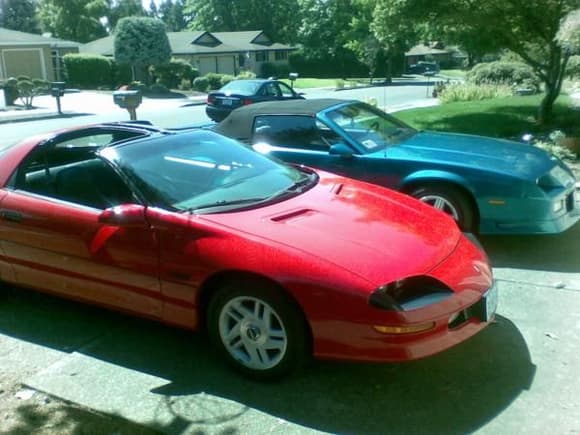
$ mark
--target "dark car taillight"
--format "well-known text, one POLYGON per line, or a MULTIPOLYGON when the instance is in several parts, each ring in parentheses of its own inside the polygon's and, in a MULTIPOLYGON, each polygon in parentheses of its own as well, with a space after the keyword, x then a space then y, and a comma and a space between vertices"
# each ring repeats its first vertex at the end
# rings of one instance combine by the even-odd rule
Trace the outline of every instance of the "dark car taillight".
POLYGON ((253 103, 252 99, 246 98, 242 100, 242 105, 249 105, 253 103))
POLYGON ((208 95, 207 98, 206 103, 209 104, 213 104, 215 102, 216 98, 214 95, 208 95))

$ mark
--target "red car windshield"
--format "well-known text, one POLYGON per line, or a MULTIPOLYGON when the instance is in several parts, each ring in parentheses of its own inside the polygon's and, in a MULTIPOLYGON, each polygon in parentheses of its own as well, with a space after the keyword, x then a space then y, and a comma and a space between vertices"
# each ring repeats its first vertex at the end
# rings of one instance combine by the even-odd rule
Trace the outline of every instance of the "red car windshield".
POLYGON ((204 213, 222 211, 259 205, 269 201, 282 199, 287 193, 298 194, 306 187, 315 183, 317 176, 309 172, 303 172, 275 161, 264 155, 257 153, 236 141, 208 131, 195 131, 129 143, 104 149, 100 152, 101 156, 113 162, 127 175, 150 203, 162 207, 175 210, 195 212, 202 209, 204 213))

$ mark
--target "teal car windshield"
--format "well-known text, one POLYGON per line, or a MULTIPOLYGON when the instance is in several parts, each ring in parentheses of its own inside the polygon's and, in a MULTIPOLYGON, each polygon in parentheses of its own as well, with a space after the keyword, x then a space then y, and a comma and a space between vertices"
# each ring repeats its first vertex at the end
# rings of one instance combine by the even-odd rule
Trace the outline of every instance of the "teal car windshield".
POLYGON ((349 104, 327 112, 325 114, 343 133, 361 146, 368 152, 374 152, 388 146, 396 144, 403 141, 416 134, 416 130, 404 123, 371 106, 360 104, 349 104))
POLYGON ((124 174, 129 178, 148 201, 154 205, 174 210, 195 212, 202 209, 204 213, 251 207, 291 195, 297 194, 316 183, 317 177, 314 173, 303 172, 275 161, 268 157, 255 152, 236 141, 207 131, 197 131, 189 133, 160 137, 135 146, 130 144, 102 149, 101 156, 115 163, 124 174))

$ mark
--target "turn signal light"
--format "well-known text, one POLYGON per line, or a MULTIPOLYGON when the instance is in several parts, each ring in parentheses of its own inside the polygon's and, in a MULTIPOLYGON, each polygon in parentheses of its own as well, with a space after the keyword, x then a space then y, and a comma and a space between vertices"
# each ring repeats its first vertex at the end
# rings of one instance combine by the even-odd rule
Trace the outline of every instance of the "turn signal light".
POLYGON ((426 331, 435 328, 435 322, 428 322, 428 323, 406 326, 394 326, 374 325, 373 329, 380 333, 387 334, 405 334, 416 333, 426 331))

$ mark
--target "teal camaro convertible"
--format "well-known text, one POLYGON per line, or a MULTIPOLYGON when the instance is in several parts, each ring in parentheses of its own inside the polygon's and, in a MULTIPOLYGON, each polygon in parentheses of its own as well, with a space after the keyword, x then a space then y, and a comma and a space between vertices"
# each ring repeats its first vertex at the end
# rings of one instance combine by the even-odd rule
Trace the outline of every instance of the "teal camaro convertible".
POLYGON ((419 131, 374 107, 359 101, 331 99, 306 100, 260 103, 236 109, 213 130, 253 145, 257 151, 275 156, 287 162, 306 165, 402 191, 453 216, 463 230, 483 234, 526 234, 557 233, 568 229, 580 219, 580 192, 576 191, 578 185, 572 172, 561 160, 530 144, 472 135, 419 131))

